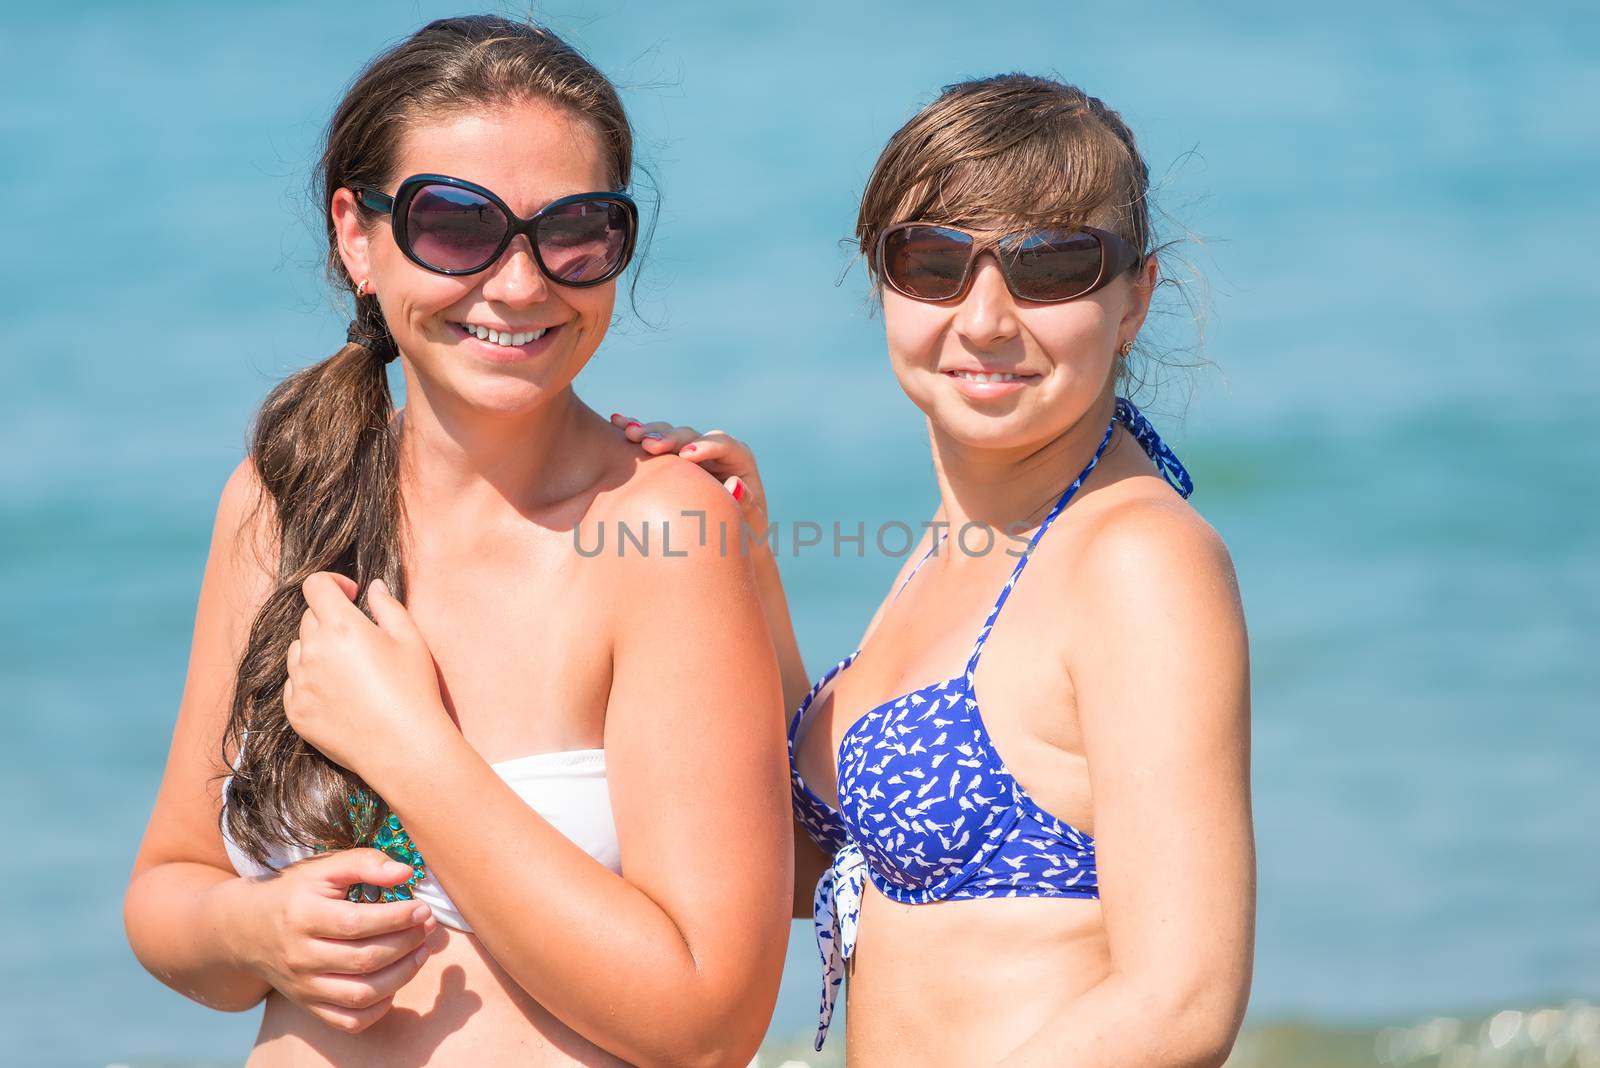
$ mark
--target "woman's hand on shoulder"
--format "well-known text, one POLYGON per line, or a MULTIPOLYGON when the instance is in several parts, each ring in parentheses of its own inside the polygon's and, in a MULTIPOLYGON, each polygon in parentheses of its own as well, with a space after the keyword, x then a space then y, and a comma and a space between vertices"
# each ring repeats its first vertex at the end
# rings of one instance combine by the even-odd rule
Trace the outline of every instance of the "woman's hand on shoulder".
POLYGON ((619 413, 612 413, 610 422, 622 431, 625 438, 638 444, 648 455, 676 454, 695 463, 717 479, 740 506, 742 521, 755 532, 764 532, 767 522, 767 502, 754 454, 747 444, 720 430, 701 432, 689 426, 678 426, 662 421, 644 423, 619 413))
POLYGON ((223 894, 231 902, 222 924, 234 943, 234 953, 249 969, 291 1001, 340 1032, 355 1033, 368 1028, 390 1010, 394 993, 414 977, 428 956, 426 939, 439 925, 427 906, 415 901, 356 903, 345 899, 347 888, 356 883, 391 886, 405 882, 413 870, 376 849, 362 848, 328 853, 303 860, 268 878, 236 880, 223 894))

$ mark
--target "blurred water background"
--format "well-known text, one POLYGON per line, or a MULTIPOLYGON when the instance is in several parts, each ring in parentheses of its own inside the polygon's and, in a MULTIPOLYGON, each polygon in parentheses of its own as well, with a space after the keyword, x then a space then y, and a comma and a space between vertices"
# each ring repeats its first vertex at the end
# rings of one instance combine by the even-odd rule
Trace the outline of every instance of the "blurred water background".
MULTIPOLYGON (((1118 108, 1140 137, 1183 251, 1210 286, 1205 368, 1171 373, 1145 407, 1196 474, 1196 502, 1233 548, 1253 633, 1260 908, 1257 973, 1240 1064, 1600 1064, 1600 951, 1600 503, 1600 381, 1594 312, 1600 305, 1600 10, 1589 4, 1082 4, 564 2, 536 9, 622 85, 662 198, 638 296, 578 385, 593 408, 725 427, 755 444, 779 520, 919 522, 936 498, 922 424, 889 375, 860 267, 843 245, 866 174, 887 136, 946 82, 1013 69, 1061 75, 1118 108)), ((242 1063, 257 1021, 191 1005, 140 970, 121 933, 120 898, 170 739, 213 506, 253 409, 273 380, 337 348, 345 319, 321 283, 315 212, 304 191, 320 126, 361 62, 447 6, 213 2, 4 4, 0 20, 0 250, 0 666, 4 708, 0 771, 10 921, 0 962, 0 1064, 242 1063)), ((871 550, 813 551, 783 559, 807 663, 819 670, 848 651, 899 561, 871 550)), ((808 932, 798 926, 767 1060, 810 1029, 817 977, 808 932)), ((1180 362, 1195 339, 1179 304, 1157 329, 1180 362)))

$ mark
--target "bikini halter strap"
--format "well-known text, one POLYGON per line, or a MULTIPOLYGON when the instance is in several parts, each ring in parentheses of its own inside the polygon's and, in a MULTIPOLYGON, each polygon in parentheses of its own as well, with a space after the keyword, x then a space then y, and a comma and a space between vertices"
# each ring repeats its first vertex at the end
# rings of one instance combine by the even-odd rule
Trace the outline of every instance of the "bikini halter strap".
POLYGON ((1115 421, 1121 423, 1141 446, 1164 477, 1182 497, 1187 498, 1192 494, 1194 487, 1190 474, 1172 451, 1160 437, 1148 419, 1127 398, 1117 397, 1115 421))
POLYGON ((1110 442, 1117 424, 1122 424, 1141 446, 1167 480, 1181 496, 1186 498, 1193 492, 1193 481, 1188 472, 1140 411, 1127 398, 1117 397, 1115 412, 1096 451, 1081 472, 1060 496, 1031 538, 1014 567, 1010 577, 1001 590, 975 642, 965 673, 969 686, 980 658, 984 644, 1000 612, 1042 536, 1074 496, 1098 464, 1110 442))

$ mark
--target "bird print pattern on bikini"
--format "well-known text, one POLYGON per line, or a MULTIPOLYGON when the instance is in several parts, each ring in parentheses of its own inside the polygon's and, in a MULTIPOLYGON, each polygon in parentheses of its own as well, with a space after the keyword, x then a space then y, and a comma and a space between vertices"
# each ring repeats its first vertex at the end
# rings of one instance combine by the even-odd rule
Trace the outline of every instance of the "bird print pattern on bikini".
MULTIPOLYGON (((1182 497, 1193 491, 1192 478, 1144 417, 1128 400, 1118 398, 1114 417, 1091 460, 1058 499, 1025 548, 981 628, 964 671, 956 677, 925 686, 875 707, 848 727, 837 752, 837 812, 806 786, 793 759, 799 729, 818 693, 859 655, 859 649, 840 661, 815 684, 797 709, 789 730, 792 793, 798 822, 833 862, 819 880, 813 903, 814 928, 824 971, 816 1049, 822 1049, 855 940, 866 881, 890 900, 910 904, 1003 897, 1099 897, 1093 838, 1045 811, 1010 774, 987 732, 973 690, 973 678, 987 638, 1041 537, 1097 466, 1118 424, 1125 427, 1182 497)), ((940 543, 935 542, 901 585, 902 590, 940 543)))

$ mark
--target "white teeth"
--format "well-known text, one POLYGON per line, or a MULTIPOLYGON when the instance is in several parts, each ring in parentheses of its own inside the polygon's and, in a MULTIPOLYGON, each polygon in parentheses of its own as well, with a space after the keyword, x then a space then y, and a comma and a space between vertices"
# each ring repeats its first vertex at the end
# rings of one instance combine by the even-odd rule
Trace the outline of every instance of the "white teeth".
POLYGON ((548 328, 516 333, 499 331, 473 324, 459 324, 469 333, 478 338, 497 345, 512 347, 523 345, 542 337, 548 328))
POLYGON ((1020 375, 1009 373, 989 373, 962 371, 956 371, 956 375, 966 380, 976 382, 1012 382, 1020 380, 1020 375))

